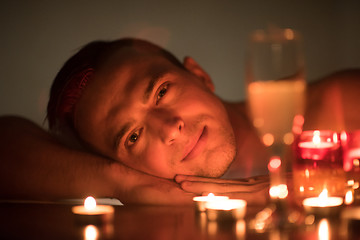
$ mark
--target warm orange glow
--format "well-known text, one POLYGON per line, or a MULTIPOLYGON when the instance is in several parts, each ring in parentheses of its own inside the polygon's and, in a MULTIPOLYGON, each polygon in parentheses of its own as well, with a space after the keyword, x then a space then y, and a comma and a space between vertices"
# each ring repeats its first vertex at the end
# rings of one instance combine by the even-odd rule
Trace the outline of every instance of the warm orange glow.
POLYGON ((305 225, 312 225, 315 221, 315 216, 313 215, 309 215, 305 217, 304 221, 305 225))
POLYGON ((206 204, 206 209, 225 210, 240 209, 244 209, 244 211, 245 211, 247 203, 245 200, 239 199, 221 199, 223 200, 212 201, 208 201, 206 204))
POLYGON ((245 239, 246 231, 246 222, 243 220, 238 220, 236 223, 236 233, 237 239, 245 239))
POLYGON ((275 198, 284 199, 288 196, 288 192, 287 185, 285 184, 281 184, 279 185, 270 187, 269 193, 271 198, 275 198))
POLYGON ((304 119, 303 115, 296 115, 294 118, 294 123, 299 126, 302 126, 304 123, 304 119))
POLYGON ((347 137, 348 139, 347 133, 344 131, 342 131, 340 135, 340 138, 342 142, 347 142, 347 137))
POLYGON ((345 198, 344 203, 348 205, 352 204, 354 201, 353 192, 352 190, 348 190, 345 195, 345 198))
POLYGON ((281 161, 279 157, 273 157, 269 162, 268 167, 269 171, 274 171, 278 169, 281 165, 281 161))
POLYGON ((274 136, 272 134, 268 133, 264 135, 262 140, 263 140, 264 145, 267 146, 271 146, 274 142, 274 136))
POLYGON ((90 210, 92 210, 96 208, 96 200, 92 197, 90 196, 86 198, 84 202, 84 205, 85 209, 90 210))
POLYGON ((96 240, 98 236, 98 232, 97 228, 93 225, 88 225, 85 227, 84 234, 85 240, 96 240))
POLYGON ((328 197, 328 190, 325 188, 319 195, 320 202, 321 201, 326 201, 326 200, 328 197))
POLYGON ((260 128, 263 127, 264 123, 264 119, 260 118, 256 118, 255 120, 254 118, 253 124, 256 128, 260 128))
POLYGON ((284 143, 287 145, 291 145, 293 143, 294 139, 294 137, 292 133, 290 132, 288 133, 286 133, 283 138, 284 143))
MULTIPOLYGON (((333 136, 333 141, 335 144, 338 143, 338 137, 337 133, 334 133, 333 136)), ((329 140, 329 142, 330 142, 330 141, 329 140)))
POLYGON ((354 159, 353 162, 353 166, 356 168, 358 168, 360 164, 359 159, 354 159))
POLYGON ((319 145, 321 141, 320 135, 320 131, 319 130, 315 130, 313 133, 313 137, 312 140, 315 145, 319 145))
POLYGON ((307 198, 303 200, 303 204, 304 206, 319 207, 332 207, 339 206, 343 204, 343 198, 339 197, 329 197, 328 194, 328 190, 325 188, 319 195, 318 197, 307 198))
POLYGON ((209 221, 208 224, 208 234, 211 236, 216 234, 218 229, 218 225, 216 221, 209 221))
POLYGON ((329 223, 327 219, 323 218, 320 222, 319 224, 318 233, 319 240, 329 240, 330 238, 330 232, 329 223))
POLYGON ((288 40, 293 40, 294 38, 294 31, 290 29, 285 29, 284 34, 285 34, 285 38, 288 40))

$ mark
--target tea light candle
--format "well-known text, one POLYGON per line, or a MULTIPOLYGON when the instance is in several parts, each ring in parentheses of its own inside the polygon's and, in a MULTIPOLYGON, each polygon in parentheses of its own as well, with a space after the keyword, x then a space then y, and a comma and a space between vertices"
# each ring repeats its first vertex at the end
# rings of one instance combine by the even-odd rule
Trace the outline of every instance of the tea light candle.
POLYGON ((229 197, 225 196, 216 196, 212 193, 210 193, 206 196, 197 196, 193 198, 193 200, 195 203, 196 210, 202 212, 206 210, 205 208, 205 204, 210 201, 216 201, 229 199, 229 197))
POLYGON ((205 204, 206 211, 208 219, 208 220, 212 221, 217 220, 238 220, 244 218, 246 211, 247 202, 245 200, 239 199, 226 199, 224 200, 214 201, 210 201, 205 204))
POLYGON ((343 154, 341 146, 341 138, 338 133, 328 130, 316 131, 306 131, 301 134, 296 145, 296 157, 293 166, 293 181, 295 201, 299 200, 299 204, 301 205, 303 199, 306 198, 313 197, 315 192, 317 196, 318 194, 323 191, 325 187, 330 186, 329 191, 329 195, 343 197, 345 190, 345 185, 346 179, 343 161, 343 154))
POLYGON ((334 138, 338 135, 334 135, 333 139, 328 139, 330 140, 328 141, 322 141, 320 136, 320 132, 321 131, 317 130, 313 132, 313 134, 312 141, 308 141, 302 142, 299 143, 298 146, 301 151, 301 155, 303 159, 310 159, 319 160, 323 158, 335 145, 334 142, 338 143, 337 142, 337 137, 335 140, 334 138))
POLYGON ((304 199, 303 201, 303 205, 305 209, 309 212, 322 215, 327 215, 332 213, 336 213, 339 209, 339 208, 343 203, 343 198, 339 197, 330 197, 329 198, 327 189, 324 189, 319 195, 318 197, 313 197, 304 199))
POLYGON ((76 206, 72 207, 72 211, 76 216, 79 223, 100 223, 112 221, 114 212, 114 207, 109 205, 98 205, 97 206, 96 201, 92 196, 85 198, 84 205, 80 206, 76 206))

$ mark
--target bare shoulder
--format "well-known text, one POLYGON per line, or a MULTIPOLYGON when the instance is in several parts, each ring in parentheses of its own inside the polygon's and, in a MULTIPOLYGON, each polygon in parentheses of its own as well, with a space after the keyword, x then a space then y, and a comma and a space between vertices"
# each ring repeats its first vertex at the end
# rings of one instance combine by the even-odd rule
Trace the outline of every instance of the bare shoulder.
POLYGON ((305 129, 331 129, 336 131, 360 129, 360 111, 357 110, 360 102, 359 93, 360 95, 360 69, 350 69, 348 70, 338 71, 310 84, 309 83, 307 94, 307 105, 305 117, 305 129))

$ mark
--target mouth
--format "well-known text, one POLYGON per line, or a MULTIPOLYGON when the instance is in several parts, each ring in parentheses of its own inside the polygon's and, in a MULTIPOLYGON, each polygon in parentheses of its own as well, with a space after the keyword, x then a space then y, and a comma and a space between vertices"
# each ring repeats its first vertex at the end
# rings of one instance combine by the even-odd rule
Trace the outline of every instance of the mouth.
POLYGON ((202 130, 200 134, 195 139, 186 149, 187 149, 183 159, 182 161, 187 161, 192 159, 195 158, 202 153, 206 145, 208 135, 208 131, 206 125, 202 130))

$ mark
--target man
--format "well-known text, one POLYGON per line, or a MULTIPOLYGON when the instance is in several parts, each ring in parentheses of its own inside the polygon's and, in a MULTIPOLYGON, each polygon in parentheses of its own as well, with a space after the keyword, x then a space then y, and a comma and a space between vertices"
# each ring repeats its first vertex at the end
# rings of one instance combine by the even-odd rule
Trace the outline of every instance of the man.
MULTIPOLYGON (((21 119, 3 118, 1 125, 6 127, 2 154, 6 160, 2 161, 2 180, 15 180, 7 186, 2 186, 3 197, 58 198, 83 196, 89 194, 119 198, 122 202, 159 203, 178 203, 189 202, 191 195, 180 189, 199 194, 206 191, 225 192, 229 195, 236 194, 251 201, 255 199, 265 200, 266 194, 266 185, 263 178, 246 179, 241 181, 212 179, 228 174, 235 168, 239 178, 259 173, 266 165, 266 154, 251 126, 244 103, 226 103, 215 95, 211 79, 201 67, 191 58, 185 58, 183 65, 166 51, 148 42, 134 39, 125 39, 113 42, 96 42, 88 45, 66 63, 54 81, 48 107, 48 115, 50 127, 64 143, 60 143, 54 138, 32 124, 21 119), (67 147, 74 139, 78 140, 80 148, 67 147), (16 143, 26 152, 18 153, 11 143, 16 143), (17 179, 12 179, 15 172, 17 179), (174 177, 178 184, 173 182, 174 177)), ((327 104, 323 104, 315 112, 312 103, 318 103, 327 92, 320 83, 309 90, 311 119, 306 123, 310 128, 315 127, 319 115, 325 113, 328 118, 327 104)), ((344 74, 339 76, 343 81, 342 86, 348 86, 360 74, 356 72, 346 79, 344 74)), ((360 122, 359 114, 353 114, 352 119, 355 125, 360 122)), ((339 84, 335 77, 328 89, 339 84)), ((341 103, 339 95, 330 97, 341 103)), ((354 95, 349 94, 351 100, 356 100, 354 95)))

